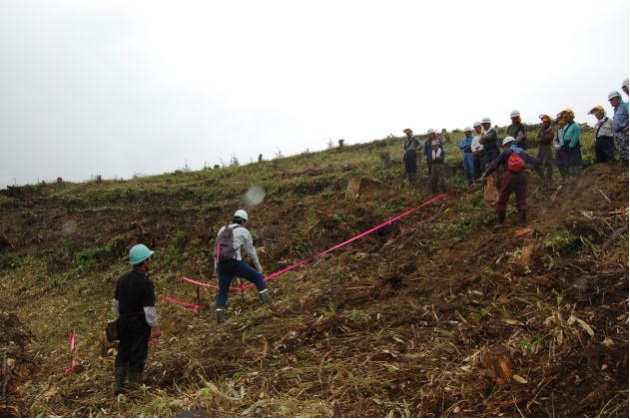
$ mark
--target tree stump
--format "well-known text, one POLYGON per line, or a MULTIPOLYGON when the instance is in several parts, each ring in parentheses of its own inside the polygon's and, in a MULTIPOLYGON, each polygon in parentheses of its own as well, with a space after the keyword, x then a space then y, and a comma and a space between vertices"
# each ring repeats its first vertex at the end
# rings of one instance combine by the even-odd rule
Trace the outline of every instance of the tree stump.
POLYGON ((486 367, 488 375, 498 383, 502 385, 511 381, 513 376, 512 368, 512 364, 508 350, 502 344, 494 344, 488 348, 482 356, 482 364, 486 367))
POLYGON ((392 163, 390 154, 388 151, 384 151, 379 154, 379 155, 381 163, 381 166, 383 169, 387 169, 391 167, 392 163))
POLYGON ((360 192, 361 180, 359 179, 354 178, 349 181, 347 188, 345 198, 348 199, 355 199, 359 197, 360 192))

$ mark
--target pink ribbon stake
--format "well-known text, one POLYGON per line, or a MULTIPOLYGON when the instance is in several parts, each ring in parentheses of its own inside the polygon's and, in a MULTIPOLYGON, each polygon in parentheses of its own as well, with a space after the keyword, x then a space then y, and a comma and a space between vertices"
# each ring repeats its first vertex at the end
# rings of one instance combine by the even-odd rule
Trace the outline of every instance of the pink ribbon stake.
POLYGON ((70 346, 71 362, 69 367, 65 369, 64 374, 68 374, 69 372, 73 371, 76 366, 75 353, 76 346, 75 341, 75 336, 74 332, 69 334, 70 346))
POLYGON ((165 300, 179 305, 185 307, 191 307, 193 308, 193 312, 195 313, 199 310, 200 306, 196 304, 186 302, 182 301, 166 296, 164 298, 165 300))

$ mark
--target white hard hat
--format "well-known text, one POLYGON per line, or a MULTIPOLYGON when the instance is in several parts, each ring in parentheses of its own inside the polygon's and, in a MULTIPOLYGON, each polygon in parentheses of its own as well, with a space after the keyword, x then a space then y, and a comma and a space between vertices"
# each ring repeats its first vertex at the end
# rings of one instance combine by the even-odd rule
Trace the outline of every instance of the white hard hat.
POLYGON ((241 209, 239 209, 234 213, 234 217, 238 217, 246 221, 248 220, 248 215, 246 211, 241 209))
POLYGON ((465 127, 463 131, 464 132, 470 132, 472 131, 471 127, 465 127))
POLYGON ((491 124, 491 122, 490 118, 489 118, 486 117, 482 119, 481 123, 484 124, 486 123, 491 124))
POLYGON ((473 127, 477 127, 482 125, 481 124, 479 121, 475 121, 473 125, 473 127))
POLYGON ((426 134, 427 135, 433 134, 436 132, 432 129, 429 129, 426 134))
POLYGON ((516 117, 520 117, 520 112, 517 110, 513 110, 510 115, 511 118, 516 117))
POLYGON ((514 137, 508 136, 503 140, 502 145, 504 146, 512 142, 514 142, 516 141, 514 137))
POLYGON ((623 86, 628 87, 629 85, 629 79, 627 78, 625 79, 624 80, 622 84, 622 87, 625 87, 623 86))
POLYGON ((608 100, 610 100, 616 97, 621 97, 621 95, 618 91, 614 90, 616 91, 611 91, 608 95, 608 100))

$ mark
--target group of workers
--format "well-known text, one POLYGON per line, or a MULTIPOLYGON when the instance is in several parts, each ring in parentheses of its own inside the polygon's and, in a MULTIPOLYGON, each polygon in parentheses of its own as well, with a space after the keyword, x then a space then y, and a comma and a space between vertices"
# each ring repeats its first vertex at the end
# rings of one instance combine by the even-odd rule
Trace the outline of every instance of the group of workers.
MULTIPOLYGON (((475 180, 486 183, 486 187, 494 188, 500 184, 499 193, 496 203, 497 221, 495 228, 501 227, 505 220, 506 206, 510 196, 514 191, 521 224, 526 224, 526 192, 529 173, 523 168, 528 164, 533 165, 543 180, 550 181, 553 175, 553 152, 555 148, 555 160, 562 176, 574 176, 580 174, 582 162, 579 137, 580 128, 571 109, 564 109, 554 120, 548 115, 540 115, 541 127, 533 141, 538 148, 538 157, 524 151, 529 147, 526 131, 518 111, 511 112, 512 123, 507 130, 507 135, 501 142, 489 118, 473 123, 475 137, 470 127, 464 130, 466 137, 458 144, 464 155, 464 169, 469 185, 475 180), (499 168, 504 168, 500 182, 496 175, 499 168)), ((129 251, 129 263, 134 267, 117 281, 111 308, 117 316, 119 345, 114 368, 114 394, 122 394, 141 385, 150 339, 158 338, 161 334, 158 322, 154 284, 148 275, 154 252, 142 244, 137 244, 129 251)), ((249 217, 245 210, 240 209, 234 213, 231 222, 220 229, 217 235, 216 243, 229 236, 230 258, 219 258, 219 247, 215 248, 214 274, 218 278, 219 288, 215 303, 216 320, 219 325, 225 321, 225 309, 230 286, 235 276, 241 277, 255 284, 261 301, 268 305, 271 301, 262 268, 255 250, 251 234, 246 227, 249 217), (240 250, 244 247, 256 269, 243 262, 240 250)), ((614 117, 610 120, 602 106, 595 106, 589 113, 597 117, 595 146, 597 162, 611 162, 615 160, 615 147, 622 162, 628 164, 628 103, 622 101, 620 92, 609 93, 609 100, 614 109, 614 117)), ((434 130, 428 130, 424 144, 410 129, 405 129, 404 156, 405 171, 411 184, 417 180, 417 150, 423 144, 432 193, 447 192, 444 143, 434 130)), ((628 95, 628 78, 622 84, 623 91, 628 95)))
MULTIPOLYGON (((511 154, 515 153, 535 170, 543 182, 548 185, 553 179, 554 165, 558 168, 561 178, 581 175, 583 162, 580 140, 580 126, 576 123, 574 111, 566 108, 554 117, 547 114, 540 115, 541 126, 536 135, 530 142, 519 111, 515 110, 510 113, 511 123, 507 129, 505 138, 500 140, 496 129, 487 117, 464 129, 465 138, 458 145, 463 154, 463 169, 468 184, 473 184, 474 180, 486 182, 486 191, 495 191, 485 196, 491 196, 496 203, 497 221, 494 228, 502 227, 505 219, 506 206, 511 194, 515 193, 521 224, 526 224, 526 197, 529 172, 525 170, 516 171, 508 168, 511 154), (524 151, 531 146, 539 148, 536 157, 524 151), (496 170, 502 167, 502 176, 496 170)), ((617 154, 621 163, 628 165, 628 102, 623 102, 620 91, 609 92, 608 99, 613 109, 613 117, 609 119, 603 106, 597 105, 587 113, 596 117, 595 154, 597 163, 615 162, 617 154)), ((436 136, 435 130, 428 130, 424 144, 409 127, 403 131, 406 136, 404 143, 404 160, 406 176, 411 184, 417 181, 417 149, 423 145, 428 168, 429 188, 432 194, 447 191, 444 166, 444 142, 436 136)), ((628 96, 628 78, 622 82, 622 89, 628 96)))

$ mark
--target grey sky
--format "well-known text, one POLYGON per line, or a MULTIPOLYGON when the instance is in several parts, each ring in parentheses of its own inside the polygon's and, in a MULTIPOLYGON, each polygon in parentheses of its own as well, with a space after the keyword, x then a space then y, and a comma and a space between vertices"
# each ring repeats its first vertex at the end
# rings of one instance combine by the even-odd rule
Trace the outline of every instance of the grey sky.
POLYGON ((243 164, 255 160, 260 152, 267 159, 326 148, 329 142, 344 138, 347 144, 372 141, 411 126, 417 134, 429 129, 462 128, 488 115, 498 125, 507 125, 511 110, 520 109, 524 122, 535 123, 540 112, 554 114, 567 107, 574 109, 578 122, 595 122, 586 114, 592 106, 602 104, 610 113, 607 92, 618 89, 629 72, 629 8, 627 0, 586 1, 582 0, 477 1, 449 0, 434 2, 404 0, 360 1, 210 1, 0 0, 0 140, 0 186, 56 180, 83 181, 100 174, 107 179, 168 172, 188 166, 193 169, 229 162, 233 155, 243 164))

